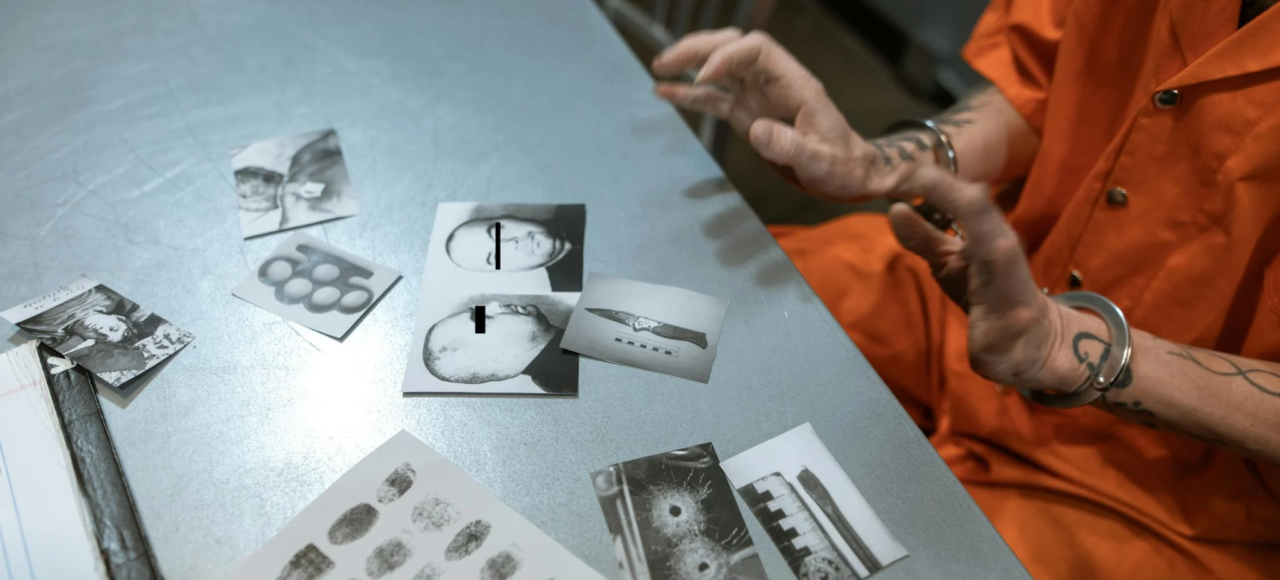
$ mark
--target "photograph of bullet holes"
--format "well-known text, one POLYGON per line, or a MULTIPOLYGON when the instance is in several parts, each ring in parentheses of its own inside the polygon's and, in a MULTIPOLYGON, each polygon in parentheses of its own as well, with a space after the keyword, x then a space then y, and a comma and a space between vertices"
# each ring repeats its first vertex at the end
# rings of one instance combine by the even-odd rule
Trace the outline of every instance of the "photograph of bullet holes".
POLYGON ((619 566, 619 577, 632 580, 764 580, 766 576, 729 484, 719 466, 719 460, 711 443, 699 445, 611 465, 592 473, 593 484, 612 539, 619 566))

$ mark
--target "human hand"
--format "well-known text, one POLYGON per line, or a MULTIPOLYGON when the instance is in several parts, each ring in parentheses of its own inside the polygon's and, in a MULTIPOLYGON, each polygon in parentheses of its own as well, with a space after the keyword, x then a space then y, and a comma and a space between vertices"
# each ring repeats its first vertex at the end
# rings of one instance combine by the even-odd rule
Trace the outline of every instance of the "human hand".
POLYGON ((892 180, 887 167, 880 163, 881 153, 851 129, 818 80, 786 50, 765 33, 757 31, 744 35, 736 28, 691 33, 658 55, 651 64, 654 74, 661 77, 675 77, 691 69, 699 69, 695 82, 658 82, 654 93, 679 107, 716 116, 732 125, 766 160, 794 172, 794 181, 813 194, 845 200, 884 193, 892 180))
POLYGON ((1071 390, 1081 383, 1081 367, 1066 343, 1067 320, 1083 315, 1061 306, 1037 289, 1019 238, 991 198, 986 185, 966 183, 938 167, 921 167, 906 175, 898 188, 922 198, 952 216, 965 233, 964 241, 944 233, 926 222, 915 210, 904 203, 896 203, 889 209, 889 220, 897 239, 910 251, 925 259, 944 292, 968 313, 968 345, 970 365, 980 375, 996 383, 1027 389, 1071 390))

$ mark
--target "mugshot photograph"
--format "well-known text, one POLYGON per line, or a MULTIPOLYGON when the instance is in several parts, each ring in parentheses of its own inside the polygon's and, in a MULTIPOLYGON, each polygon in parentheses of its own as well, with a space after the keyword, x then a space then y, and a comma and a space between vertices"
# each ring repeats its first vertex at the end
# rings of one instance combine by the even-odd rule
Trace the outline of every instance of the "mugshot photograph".
POLYGON ((578 391, 578 356, 559 347, 573 305, 557 295, 476 295, 461 301, 454 300, 442 304, 426 317, 428 327, 420 331, 417 353, 421 356, 422 365, 412 365, 406 376, 405 392, 547 395, 575 396, 578 391))
POLYGON ((523 290, 527 273, 544 271, 550 292, 581 292, 583 280, 583 253, 586 214, 585 205, 441 204, 437 217, 437 226, 448 232, 443 244, 447 260, 455 267, 466 271, 495 275, 485 279, 483 289, 490 291, 523 290), (465 221, 453 221, 458 214, 466 214, 465 221))

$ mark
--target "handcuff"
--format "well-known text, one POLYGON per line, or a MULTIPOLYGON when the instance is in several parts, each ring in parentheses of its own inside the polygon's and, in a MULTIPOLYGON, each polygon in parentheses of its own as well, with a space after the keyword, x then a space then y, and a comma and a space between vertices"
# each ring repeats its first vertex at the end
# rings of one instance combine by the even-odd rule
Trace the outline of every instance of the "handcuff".
MULTIPOLYGON (((945 165, 953 175, 958 175, 958 160, 956 151, 949 136, 933 121, 929 119, 905 119, 893 123, 882 132, 882 137, 908 129, 925 129, 934 135, 931 146, 935 161, 939 165, 945 165)), ((921 201, 909 205, 928 222, 943 232, 952 231, 958 239, 963 239, 964 235, 951 216, 925 201, 921 201)))
POLYGON ((1049 297, 1054 301, 1064 306, 1089 311, 1097 315, 1107 326, 1109 333, 1109 348, 1105 351, 1096 365, 1092 365, 1090 376, 1075 389, 1065 392, 1041 390, 1016 389, 1023 397, 1039 405, 1055 408, 1071 408, 1090 404, 1110 391, 1127 371, 1132 356, 1132 341, 1130 325, 1119 307, 1101 294, 1087 291, 1071 291, 1049 297))
MULTIPOLYGON (((1075 389, 1065 392, 1046 390, 1016 389, 1023 397, 1039 405, 1055 408, 1069 408, 1087 405, 1105 395, 1127 371, 1132 353, 1132 344, 1130 327, 1120 308, 1100 293, 1086 291, 1071 291, 1049 297, 1054 301, 1066 307, 1090 311, 1102 319, 1110 333, 1110 347, 1092 368, 1090 376, 1075 389)), ((907 119, 893 123, 881 135, 888 135, 908 129, 925 129, 934 135, 931 146, 937 164, 946 166, 952 174, 958 174, 958 162, 956 152, 949 136, 931 119, 907 119)), ((951 216, 925 201, 911 205, 924 219, 942 231, 953 231, 958 239, 963 239, 964 235, 951 216)))

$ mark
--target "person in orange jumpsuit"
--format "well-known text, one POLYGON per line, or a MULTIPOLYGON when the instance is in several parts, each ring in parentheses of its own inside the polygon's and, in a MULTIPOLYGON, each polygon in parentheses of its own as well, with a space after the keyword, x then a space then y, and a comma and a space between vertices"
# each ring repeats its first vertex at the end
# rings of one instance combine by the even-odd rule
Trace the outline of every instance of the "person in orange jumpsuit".
POLYGON ((994 0, 980 19, 963 53, 968 62, 992 83, 934 119, 955 146, 958 176, 936 166, 932 132, 911 130, 869 140, 852 131, 815 78, 767 35, 729 30, 694 32, 659 55, 651 66, 660 77, 698 70, 694 83, 659 82, 656 94, 678 106, 720 116, 809 193, 837 199, 924 199, 952 216, 966 236, 960 240, 929 225, 906 203, 894 203, 887 215, 856 214, 810 228, 774 228, 780 244, 1033 576, 1039 579, 1280 578, 1280 316, 1280 9, 1266 10, 1275 1, 1209 2, 1197 0, 994 0), (1110 350, 1108 329, 1098 317, 1061 306, 1049 296, 1076 289, 1101 293, 1123 310, 1133 329, 1131 365, 1102 399, 1089 406, 1059 410, 1030 403, 1014 389, 1073 391, 1110 350))

